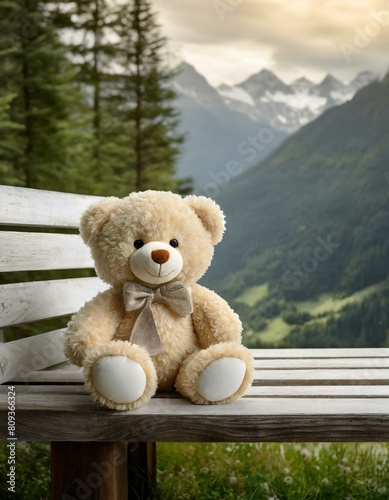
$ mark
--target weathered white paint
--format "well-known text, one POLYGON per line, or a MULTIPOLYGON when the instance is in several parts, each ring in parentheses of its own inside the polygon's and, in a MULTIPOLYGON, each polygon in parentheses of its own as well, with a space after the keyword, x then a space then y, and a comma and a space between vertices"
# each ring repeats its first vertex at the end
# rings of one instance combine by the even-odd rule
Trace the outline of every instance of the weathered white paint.
POLYGON ((107 285, 97 278, 80 278, 76 279, 70 279, 23 283, 4 285, 0 285, 0 327, 20 324, 50 318, 61 316, 75 312, 87 301, 94 297, 99 292, 106 289, 107 285))
POLYGON ((319 398, 362 398, 375 398, 380 397, 385 398, 389 398, 389 385, 311 385, 293 386, 289 385, 279 386, 268 386, 252 386, 247 393, 247 397, 267 397, 271 398, 278 397, 293 397, 298 398, 302 397, 319 398))
POLYGON ((251 351, 254 357, 260 359, 286 359, 293 358, 297 359, 324 358, 352 358, 357 357, 361 358, 374 357, 389 357, 389 348, 304 348, 298 349, 282 348, 280 349, 252 349, 251 351))
POLYGON ((0 232, 0 272, 8 272, 32 270, 80 269, 83 268, 90 268, 94 266, 90 254, 89 250, 78 235, 36 233, 6 232, 0 232))
POLYGON ((275 384, 276 385, 294 385, 298 384, 303 385, 328 384, 329 383, 342 385, 347 383, 364 385, 375 384, 389 384, 389 369, 372 368, 360 369, 323 369, 317 368, 315 369, 287 370, 288 369, 276 370, 256 370, 256 383, 259 385, 275 384))
POLYGON ((81 215, 89 205, 103 198, 84 195, 37 190, 10 186, 0 186, 0 224, 8 225, 37 226, 44 226, 74 228, 78 228, 81 215))
POLYGON ((29 380, 28 376, 31 371, 41 370, 53 365, 63 362, 66 358, 63 352, 63 340, 64 330, 58 330, 22 339, 17 341, 4 343, 0 347, 0 384, 11 380, 17 380, 21 382, 26 382, 29 380))
POLYGON ((275 369, 279 370, 286 369, 290 370, 313 369, 330 369, 353 368, 389 368, 389 357, 361 358, 363 357, 347 358, 335 357, 337 358, 295 359, 297 358, 285 359, 254 359, 254 367, 260 370, 269 370, 275 369))

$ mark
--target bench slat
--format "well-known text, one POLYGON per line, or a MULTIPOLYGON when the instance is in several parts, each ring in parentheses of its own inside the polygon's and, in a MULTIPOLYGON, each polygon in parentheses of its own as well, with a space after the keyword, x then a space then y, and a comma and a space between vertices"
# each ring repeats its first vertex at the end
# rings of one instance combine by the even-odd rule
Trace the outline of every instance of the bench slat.
POLYGON ((54 192, 9 186, 0 186, 0 224, 6 225, 25 226, 44 226, 70 228, 78 228, 81 215, 90 204, 103 199, 99 197, 66 193, 54 192))
MULTIPOLYGON (((373 367, 361 368, 347 368, 341 367, 328 369, 326 366, 327 360, 316 360, 315 369, 307 369, 303 367, 300 369, 267 369, 263 370, 258 367, 255 371, 255 377, 253 385, 258 387, 263 386, 288 386, 291 390, 295 387, 330 385, 332 386, 343 385, 367 386, 376 385, 389 385, 389 369, 380 366, 380 361, 378 358, 376 366, 371 360, 370 363, 373 367)), ((33 371, 25 372, 21 375, 16 374, 12 380, 16 382, 55 383, 62 382, 83 383, 82 370, 67 362, 65 362, 42 371, 33 371)))
POLYGON ((65 366, 57 369, 39 370, 29 370, 22 374, 17 373, 13 378, 7 380, 17 383, 50 383, 50 384, 54 383, 58 384, 63 383, 82 384, 84 380, 82 369, 70 364, 66 364, 65 366))
MULTIPOLYGON (((307 397, 312 398, 389 398, 389 385, 365 386, 345 386, 329 385, 327 386, 254 386, 249 389, 245 397, 253 398, 257 397, 264 398, 278 398, 282 397, 293 398, 307 397)), ((17 390, 18 394, 47 394, 51 393, 59 395, 60 394, 87 395, 88 391, 83 383, 74 384, 46 385, 30 385, 22 384, 17 386, 17 390)), ((176 390, 170 392, 158 392, 156 397, 161 398, 183 398, 176 390)))
MULTIPOLYGON (((262 441, 355 441, 363 437, 363 441, 389 441, 388 419, 389 415, 389 399, 377 398, 359 398, 355 399, 337 398, 303 398, 296 404, 296 398, 245 398, 234 404, 228 405, 197 406, 184 399, 153 398, 147 406, 131 412, 116 412, 105 409, 92 402, 89 395, 19 394, 16 387, 17 413, 16 435, 19 440, 64 441, 262 441)), ((0 438, 4 440, 7 436, 6 417, 6 387, 2 387, 0 399, 1 407, 0 438)))
POLYGON ((323 398, 327 397, 331 398, 389 398, 389 385, 347 385, 343 386, 339 385, 316 385, 312 386, 255 386, 251 387, 247 394, 250 397, 267 397, 271 398, 276 397, 299 398, 304 397, 316 398, 314 397, 323 398))
MULTIPOLYGON (((330 405, 327 398, 303 398, 297 406, 295 398, 259 398, 245 397, 235 404, 225 405, 196 405, 184 398, 160 398, 156 396, 146 405, 136 410, 124 412, 121 415, 153 415, 162 419, 169 413, 172 417, 184 415, 191 417, 207 415, 212 415, 221 417, 235 415, 306 415, 340 415, 349 414, 364 415, 373 414, 389 417, 389 399, 375 398, 334 398, 330 405)), ((110 411, 94 402, 88 394, 66 394, 58 395, 54 393, 19 393, 16 386, 17 406, 25 412, 35 408, 37 412, 42 411, 64 411, 68 413, 81 413, 85 410, 94 410, 102 416, 103 412, 120 414, 122 412, 110 411)), ((6 401, 5 392, 6 386, 1 386, 0 403, 2 409, 6 401)))
POLYGON ((378 384, 385 385, 389 384, 389 369, 373 368, 375 369, 339 369, 333 370, 321 369, 309 370, 305 369, 299 370, 256 370, 256 374, 254 382, 255 385, 316 385, 327 384, 346 385, 350 384, 355 385, 363 385, 378 384))
POLYGON ((356 357, 360 358, 385 357, 389 357, 389 348, 297 348, 282 348, 278 349, 251 349, 254 359, 300 359, 304 360, 308 359, 325 358, 352 358, 356 357))
POLYGON ((290 370, 313 369, 324 369, 357 368, 389 368, 389 358, 384 357, 380 358, 327 358, 305 359, 254 359, 254 367, 262 370, 275 369, 279 370, 286 369, 290 370))
POLYGON ((61 316, 75 312, 88 300, 94 297, 99 292, 106 289, 107 285, 97 278, 78 278, 72 279, 46 281, 4 285, 0 285, 0 327, 15 325, 25 323, 61 316))
MULTIPOLYGON (((289 372, 286 370, 269 372, 257 370, 255 375, 254 386, 260 386, 266 385, 275 386, 286 386, 293 387, 297 385, 305 386, 314 385, 325 385, 329 384, 338 385, 364 385, 369 386, 378 384, 383 385, 389 385, 389 370, 365 370, 338 370, 334 374, 326 370, 317 370, 313 373, 307 370, 289 372)), ((78 369, 70 367, 70 369, 66 369, 35 371, 23 373, 23 376, 15 376, 12 380, 16 382, 34 382, 38 383, 49 382, 70 382, 74 383, 83 381, 82 372, 78 369)))
POLYGON ((32 370, 42 370, 48 367, 62 362, 66 359, 63 350, 63 342, 64 330, 62 329, 12 342, 8 342, 0 345, 0 384, 10 380, 27 381, 27 378, 32 370))
POLYGON ((25 233, 4 231, 0 233, 0 272, 65 269, 72 269, 93 268, 94 266, 89 250, 78 235, 34 233, 25 233))

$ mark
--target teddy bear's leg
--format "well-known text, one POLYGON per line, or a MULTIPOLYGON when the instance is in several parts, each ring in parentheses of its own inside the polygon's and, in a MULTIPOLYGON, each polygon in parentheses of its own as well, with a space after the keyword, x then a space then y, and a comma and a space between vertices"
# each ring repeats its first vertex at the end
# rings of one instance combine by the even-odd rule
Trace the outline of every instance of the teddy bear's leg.
POLYGON ((104 405, 112 409, 123 410, 135 409, 146 404, 155 393, 157 386, 157 377, 154 365, 147 351, 140 346, 121 341, 113 341, 108 344, 101 346, 89 353, 84 362, 84 374, 87 388, 95 399, 104 405))
POLYGON ((212 345, 206 349, 197 351, 186 358, 176 378, 176 387, 179 392, 196 404, 221 404, 233 402, 242 397, 252 382, 254 374, 253 360, 249 350, 240 344, 229 342, 212 345))

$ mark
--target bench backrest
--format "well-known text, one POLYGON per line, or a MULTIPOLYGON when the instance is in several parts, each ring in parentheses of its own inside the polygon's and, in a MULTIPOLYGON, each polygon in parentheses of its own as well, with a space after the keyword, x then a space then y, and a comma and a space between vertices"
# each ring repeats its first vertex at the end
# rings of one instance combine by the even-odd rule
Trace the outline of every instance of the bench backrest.
MULTIPOLYGON (((90 196, 37 190, 7 186, 0 186, 0 273, 9 273, 21 271, 75 270, 93 268, 93 263, 89 251, 78 234, 64 234, 64 229, 78 230, 81 213, 91 204, 101 198, 90 196), (47 228, 56 231, 48 233, 47 228)), ((0 329, 67 315, 77 311, 84 303, 106 287, 98 278, 74 278, 12 283, 7 282, 7 274, 3 274, 0 289, 0 329)), ((65 360, 62 348, 63 330, 58 330, 39 335, 5 343, 0 346, 0 382, 4 383, 9 380, 28 380, 29 373, 55 365, 65 360)))

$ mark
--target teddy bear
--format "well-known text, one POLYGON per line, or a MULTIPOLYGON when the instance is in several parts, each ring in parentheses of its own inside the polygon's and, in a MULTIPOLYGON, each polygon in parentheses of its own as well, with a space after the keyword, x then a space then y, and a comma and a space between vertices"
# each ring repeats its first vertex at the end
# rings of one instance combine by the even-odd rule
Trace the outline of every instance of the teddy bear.
POLYGON ((64 350, 71 362, 83 368, 86 386, 94 399, 110 409, 133 410, 146 404, 157 390, 176 390, 195 404, 220 404, 233 402, 243 396, 253 380, 253 360, 249 350, 241 344, 241 322, 225 300, 212 291, 197 283, 211 263, 215 245, 221 241, 225 227, 224 214, 213 200, 204 196, 190 195, 185 197, 169 192, 148 190, 143 192, 134 192, 122 199, 108 197, 90 206, 81 217, 80 232, 82 239, 90 247, 97 275, 110 286, 87 303, 72 318, 65 333, 64 350))

